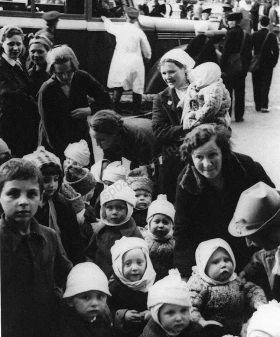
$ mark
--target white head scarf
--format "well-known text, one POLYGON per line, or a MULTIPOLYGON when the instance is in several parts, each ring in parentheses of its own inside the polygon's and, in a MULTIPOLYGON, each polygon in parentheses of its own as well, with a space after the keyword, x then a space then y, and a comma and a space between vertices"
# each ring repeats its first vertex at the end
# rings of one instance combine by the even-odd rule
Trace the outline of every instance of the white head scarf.
POLYGON ((206 276, 205 269, 207 264, 209 260, 212 255, 218 248, 222 248, 226 250, 230 256, 233 264, 233 270, 235 270, 236 266, 235 258, 232 250, 228 243, 225 240, 218 238, 201 242, 196 249, 195 257, 196 261, 196 265, 193 269, 197 271, 201 278, 207 282, 213 284, 225 284, 236 279, 237 275, 234 272, 228 280, 222 282, 214 280, 207 275, 206 276))
POLYGON ((153 284, 156 276, 156 274, 153 268, 151 260, 149 256, 148 246, 144 239, 133 237, 127 237, 123 236, 120 240, 116 240, 114 245, 111 249, 112 259, 112 264, 115 275, 119 278, 121 282, 130 288, 136 291, 140 291, 146 293, 153 284), (130 250, 140 248, 143 252, 145 256, 147 264, 144 274, 140 280, 132 282, 126 279, 123 274, 123 255, 130 250))
POLYGON ((176 48, 169 51, 165 54, 162 57, 160 61, 161 64, 163 61, 168 59, 177 61, 178 62, 185 66, 187 70, 189 70, 193 68, 195 64, 195 62, 186 52, 181 49, 176 48))
POLYGON ((191 71, 190 75, 191 81, 191 82, 195 84, 198 89, 201 89, 212 84, 217 81, 221 80, 221 70, 219 66, 216 63, 212 62, 206 62, 202 64, 201 64, 191 71))

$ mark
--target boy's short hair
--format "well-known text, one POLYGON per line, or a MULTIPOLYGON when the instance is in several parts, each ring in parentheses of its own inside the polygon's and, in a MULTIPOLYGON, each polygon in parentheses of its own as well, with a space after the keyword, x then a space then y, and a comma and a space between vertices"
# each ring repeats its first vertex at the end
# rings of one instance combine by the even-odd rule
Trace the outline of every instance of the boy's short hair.
POLYGON ((261 26, 266 27, 269 25, 270 21, 269 17, 268 17, 264 15, 264 16, 261 17, 259 21, 261 26))
POLYGON ((15 159, 11 159, 5 163, 0 167, 0 192, 1 194, 5 182, 15 180, 37 180, 40 188, 40 194, 43 190, 43 179, 42 174, 38 168, 32 163, 26 160, 17 158, 15 159))

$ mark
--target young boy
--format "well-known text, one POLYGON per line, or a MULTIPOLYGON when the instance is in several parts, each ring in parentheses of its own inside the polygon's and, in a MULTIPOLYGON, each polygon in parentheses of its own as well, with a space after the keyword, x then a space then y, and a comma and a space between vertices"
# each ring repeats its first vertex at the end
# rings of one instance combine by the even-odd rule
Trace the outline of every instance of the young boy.
POLYGON ((280 209, 280 197, 278 192, 264 183, 259 182, 243 192, 240 197, 232 220, 228 229, 230 234, 236 237, 245 237, 248 246, 253 245, 261 249, 253 255, 250 263, 242 271, 240 276, 259 283, 261 276, 266 273, 270 285, 271 297, 279 301, 280 299, 280 209))
POLYGON ((89 262, 78 264, 70 271, 67 280, 66 290, 63 297, 65 301, 61 319, 58 327, 54 336, 59 337, 114 337, 111 317, 106 302, 108 294, 110 297, 111 295, 108 288, 108 281, 105 275, 99 267, 93 263, 89 262))
POLYGON ((2 314, 2 334, 6 337, 25 337, 36 336, 45 337, 49 335, 56 312, 54 307, 55 301, 54 291, 55 283, 59 286, 63 285, 72 265, 63 253, 64 251, 60 245, 56 232, 52 229, 39 225, 34 217, 41 200, 43 188, 43 179, 41 173, 35 165, 22 159, 12 159, 2 165, 0 169, 0 203, 4 211, 0 221, 1 258, 2 314))
POLYGON ((43 176, 44 192, 41 204, 35 216, 36 220, 41 224, 47 227, 53 228, 59 235, 63 246, 66 252, 68 257, 74 265, 85 261, 84 248, 75 213, 70 202, 66 200, 64 196, 58 192, 62 179, 62 169, 60 159, 51 152, 46 151, 44 147, 38 147, 38 149, 24 158, 34 163, 40 170, 43 176))

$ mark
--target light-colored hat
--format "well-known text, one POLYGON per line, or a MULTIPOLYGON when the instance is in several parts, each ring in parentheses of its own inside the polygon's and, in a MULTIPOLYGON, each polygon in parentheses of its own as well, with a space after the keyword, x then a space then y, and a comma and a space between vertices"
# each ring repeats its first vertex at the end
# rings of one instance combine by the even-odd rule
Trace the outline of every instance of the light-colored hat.
POLYGON ((5 141, 1 138, 0 139, 0 154, 7 153, 11 154, 11 151, 8 147, 8 146, 5 141))
POLYGON ((89 170, 76 165, 71 165, 66 168, 65 172, 65 176, 63 182, 69 184, 75 191, 79 193, 83 196, 95 188, 96 183, 94 178, 93 176, 89 170))
POLYGON ((243 192, 240 197, 232 220, 231 221, 228 228, 230 234, 236 237, 241 237, 248 236, 258 231, 266 225, 279 222, 280 220, 280 197, 277 191, 261 181, 243 192))
POLYGON ((165 54, 163 56, 160 61, 161 64, 163 61, 168 59, 177 61, 178 62, 185 66, 188 70, 193 68, 195 64, 195 61, 184 51, 181 49, 177 48, 169 51, 165 54))
POLYGON ((122 180, 126 181, 127 170, 126 169, 122 164, 121 161, 114 161, 107 166, 103 172, 102 181, 109 181, 114 183, 115 182, 119 180, 122 180))
POLYGON ((91 170, 90 170, 94 177, 97 183, 103 183, 103 179, 102 181, 104 169, 102 168, 106 165, 110 164, 110 161, 106 159, 104 159, 97 161, 91 168, 91 170))
POLYGON ((204 88, 220 80, 221 76, 221 68, 216 63, 212 62, 206 62, 199 65, 191 71, 191 76, 193 80, 192 83, 194 83, 198 88, 199 89, 204 88))
POLYGON ((67 278, 66 290, 63 296, 64 298, 71 297, 84 292, 93 290, 102 292, 108 295, 111 295, 109 291, 108 284, 108 280, 106 276, 102 270, 95 264, 91 262, 83 262, 85 263, 80 263, 74 266, 70 272, 67 278))
POLYGON ((132 206, 133 207, 135 207, 136 201, 135 192, 129 187, 125 181, 121 180, 119 180, 102 191, 100 195, 100 201, 101 207, 105 204, 110 201, 117 200, 121 200, 126 202, 132 206))
POLYGON ((153 201, 151 204, 148 209, 147 217, 147 221, 153 216, 156 214, 163 214, 169 217, 173 222, 174 224, 175 213, 175 209, 172 203, 168 201, 167 200, 167 196, 162 194, 160 194, 159 196, 158 194, 157 200, 153 201))
POLYGON ((76 214, 80 212, 85 208, 85 204, 80 193, 76 192, 71 185, 70 185, 66 183, 62 183, 61 188, 61 192, 65 197, 66 199, 70 201, 74 210, 76 214))
POLYGON ((78 142, 74 143, 70 143, 67 147, 64 152, 65 157, 69 158, 75 161, 81 165, 86 167, 89 163, 90 159, 90 153, 87 142, 83 139, 78 142))
POLYGON ((182 280, 180 273, 177 269, 173 269, 169 271, 169 275, 158 281, 149 289, 148 296, 148 300, 147 304, 149 309, 160 304, 172 304, 191 307, 191 303, 189 291, 186 282, 182 280))
POLYGON ((280 304, 275 299, 267 304, 260 305, 257 310, 253 315, 249 322, 247 330, 247 337, 250 337, 251 333, 256 331, 263 332, 265 336, 269 335, 272 337, 280 337, 280 304))
POLYGON ((127 176, 127 182, 130 188, 131 188, 135 191, 138 190, 144 190, 151 194, 153 194, 153 183, 149 177, 147 176, 147 172, 140 168, 136 168, 129 172, 127 176))
POLYGON ((60 160, 57 156, 50 152, 46 150, 45 149, 43 146, 41 146, 37 148, 37 150, 30 154, 23 156, 23 159, 33 162, 40 170, 44 164, 54 164, 58 166, 59 166, 60 169, 62 169, 60 160))

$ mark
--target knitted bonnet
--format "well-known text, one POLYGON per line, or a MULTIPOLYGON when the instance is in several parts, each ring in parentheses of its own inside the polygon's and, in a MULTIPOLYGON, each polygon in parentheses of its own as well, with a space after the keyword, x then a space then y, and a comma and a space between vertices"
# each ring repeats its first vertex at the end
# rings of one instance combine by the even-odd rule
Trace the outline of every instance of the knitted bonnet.
POLYGON ((175 213, 175 209, 172 203, 171 203, 167 200, 167 196, 163 194, 159 194, 161 195, 158 195, 157 200, 153 201, 149 207, 148 210, 147 217, 147 221, 153 216, 156 214, 163 214, 169 217, 173 222, 174 224, 175 213))
POLYGON ((146 171, 140 168, 136 168, 129 172, 127 176, 127 182, 131 189, 135 190, 133 191, 140 190, 144 190, 151 194, 153 194, 153 183, 149 178, 146 171))
POLYGON ((127 172, 126 168, 122 165, 120 161, 115 161, 111 163, 104 169, 102 179, 102 181, 109 181, 114 183, 115 182, 119 180, 123 180, 126 181, 126 176, 127 172))
POLYGON ((63 182, 71 186, 75 191, 79 193, 83 196, 85 195, 95 188, 96 182, 92 174, 88 169, 75 165, 71 165, 65 169, 65 176, 63 182))
POLYGON ((90 155, 88 145, 86 141, 82 139, 78 142, 74 143, 70 143, 67 147, 64 152, 65 157, 69 158, 73 160, 83 166, 85 166, 89 165, 90 155))
POLYGON ((37 150, 30 154, 23 156, 23 159, 33 162, 40 170, 44 164, 52 164, 57 165, 62 171, 62 168, 60 160, 57 156, 50 152, 46 150, 45 149, 43 146, 41 146, 37 148, 37 150))

